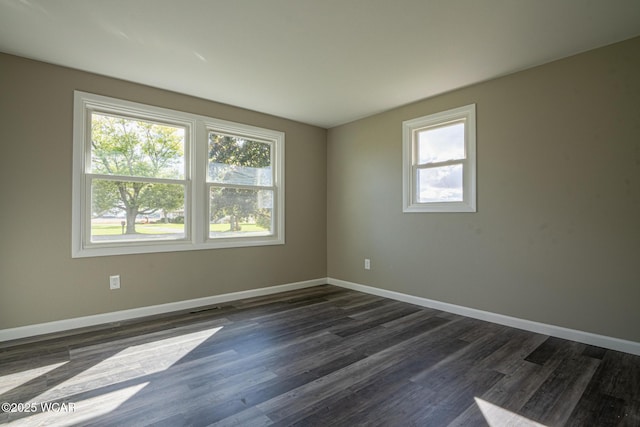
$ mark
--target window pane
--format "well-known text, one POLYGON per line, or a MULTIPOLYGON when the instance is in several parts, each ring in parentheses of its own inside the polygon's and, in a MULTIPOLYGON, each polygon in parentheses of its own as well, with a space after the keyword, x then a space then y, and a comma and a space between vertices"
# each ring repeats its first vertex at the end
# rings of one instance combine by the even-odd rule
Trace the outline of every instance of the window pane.
POLYGON ((91 172, 97 174, 178 179, 183 179, 185 175, 184 159, 185 139, 185 128, 155 123, 147 121, 112 116, 104 114, 91 113, 91 172))
POLYGON ((209 132, 209 153, 208 182, 244 185, 272 186, 271 152, 271 144, 263 142, 255 141, 244 138, 225 135, 209 132))
POLYGON ((272 215, 273 207, 273 191, 268 190, 241 189, 218 187, 211 187, 210 192, 210 238, 273 235, 272 215))
POLYGON ((458 122, 450 125, 423 130, 418 133, 418 164, 422 164, 436 162, 461 159, 465 158, 464 136, 465 122, 458 122))
POLYGON ((184 211, 185 207, 185 189, 183 185, 175 184, 168 184, 124 182, 94 179, 91 184, 92 196, 91 229, 91 242, 133 241, 167 239, 185 239, 184 211))
POLYGON ((418 169, 417 190, 417 198, 419 203, 463 201, 463 166, 459 164, 441 167, 418 169))

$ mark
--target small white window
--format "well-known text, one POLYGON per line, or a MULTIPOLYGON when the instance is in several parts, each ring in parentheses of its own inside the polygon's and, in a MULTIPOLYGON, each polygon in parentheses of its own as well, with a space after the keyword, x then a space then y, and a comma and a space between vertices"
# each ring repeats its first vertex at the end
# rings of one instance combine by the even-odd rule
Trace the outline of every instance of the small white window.
POLYGON ((476 212, 476 149, 475 126, 475 104, 466 106, 410 120, 403 122, 403 212, 476 212))
POLYGON ((280 132, 76 91, 74 111, 74 155, 72 233, 72 256, 79 257, 277 244, 284 244, 284 134, 280 132))

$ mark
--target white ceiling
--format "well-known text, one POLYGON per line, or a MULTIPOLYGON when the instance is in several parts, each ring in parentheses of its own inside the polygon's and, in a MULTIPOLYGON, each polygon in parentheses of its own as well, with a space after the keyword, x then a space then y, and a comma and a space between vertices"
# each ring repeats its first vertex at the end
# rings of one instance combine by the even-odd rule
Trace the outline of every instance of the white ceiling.
POLYGON ((108 0, 0 0, 0 51, 158 87, 321 126, 330 127, 471 84, 640 35, 640 0, 108 0))

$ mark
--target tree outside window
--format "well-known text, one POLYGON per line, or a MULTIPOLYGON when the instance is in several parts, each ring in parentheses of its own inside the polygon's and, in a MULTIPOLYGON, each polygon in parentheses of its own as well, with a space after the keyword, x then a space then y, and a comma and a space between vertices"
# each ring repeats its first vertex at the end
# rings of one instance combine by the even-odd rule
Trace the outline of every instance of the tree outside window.
POLYGON ((238 136, 228 135, 211 131, 209 135, 209 152, 208 181, 212 183, 210 187, 210 237, 224 237, 224 232, 239 233, 272 234, 273 187, 271 143, 266 141, 258 141, 238 136))
POLYGON ((152 223, 168 224, 170 214, 184 213, 185 185, 181 182, 184 178, 184 162, 185 132, 184 128, 98 113, 91 114, 91 172, 93 176, 91 189, 92 193, 92 237, 99 240, 115 234, 110 234, 114 227, 104 218, 115 218, 115 229, 117 230, 117 219, 122 218, 124 225, 121 233, 129 236, 143 234, 150 238, 154 235, 176 235, 184 236, 184 225, 175 228, 161 227, 146 227, 142 233, 137 227, 137 223, 148 224, 152 223))

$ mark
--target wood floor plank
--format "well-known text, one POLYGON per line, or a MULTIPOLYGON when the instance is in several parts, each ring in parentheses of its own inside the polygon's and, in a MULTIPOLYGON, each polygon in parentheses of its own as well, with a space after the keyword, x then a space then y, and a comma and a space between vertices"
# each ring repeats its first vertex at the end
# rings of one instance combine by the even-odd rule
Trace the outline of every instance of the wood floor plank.
POLYGON ((526 417, 553 425, 563 425, 566 421, 583 393, 596 370, 599 363, 596 359, 581 356, 577 356, 563 361, 558 367, 536 392, 520 411, 526 417))
POLYGON ((601 363, 578 403, 572 415, 572 419, 567 425, 575 426, 584 425, 640 425, 640 365, 638 365, 636 356, 610 350, 606 350, 602 358, 601 363))
POLYGON ((479 368, 487 367, 493 369, 505 374, 509 374, 520 368, 523 360, 532 350, 540 345, 546 338, 544 335, 534 334, 522 331, 515 331, 514 335, 502 346, 483 360, 479 368))
POLYGON ((398 307, 398 308, 375 314, 369 314, 366 318, 361 320, 350 326, 341 328, 333 328, 333 332, 342 337, 347 337, 357 333, 383 324, 395 320, 400 319, 410 314, 418 312, 420 308, 414 307, 398 307))
MULTIPOLYGON (((484 393, 474 398, 499 407, 508 412, 517 412, 530 398, 540 385, 547 377, 540 371, 544 370, 539 365, 524 361, 520 363, 520 367, 510 374, 506 375, 492 387, 484 393)), ((447 427, 462 427, 472 425, 481 425, 485 419, 476 401, 475 405, 471 405, 450 423, 447 427)))
POLYGON ((462 413, 466 411, 470 406, 475 405, 475 397, 483 394, 504 377, 504 374, 491 370, 483 370, 466 375, 455 382, 451 382, 441 389, 435 391, 433 396, 430 401, 436 404, 433 404, 424 406, 412 414, 411 418, 416 421, 422 420, 428 425, 440 425, 445 426, 455 419, 462 413))
MULTIPOLYGON (((209 425, 211 427, 263 427, 273 425, 273 422, 256 407, 252 407, 216 422, 209 425)), ((199 425, 197 422, 195 425, 199 425)))
POLYGON ((328 285, 324 285, 141 319, 18 341, 0 344, 0 402, 74 403, 76 412, 0 412, 0 424, 12 426, 51 425, 114 426, 233 426, 467 426, 506 425, 587 426, 640 426, 640 357, 559 339, 328 285))
POLYGON ((586 347, 582 354, 583 355, 589 357, 590 357, 601 360, 603 359, 607 352, 607 349, 590 345, 586 345, 586 347))
MULTIPOLYGON (((426 387, 436 389, 440 389, 450 382, 463 375, 467 372, 481 364, 484 359, 490 356, 507 343, 511 337, 509 332, 503 332, 507 329, 502 329, 503 334, 499 331, 489 331, 482 337, 462 348, 457 352, 451 354, 447 357, 424 371, 412 377, 411 380, 426 387)), ((483 371, 485 368, 481 366, 479 371, 483 371)), ((481 328, 486 327, 483 324, 481 328)))
POLYGON ((617 398, 597 391, 592 391, 582 397, 576 406, 571 418, 565 426, 570 427, 593 426, 625 425, 624 420, 629 420, 628 425, 640 425, 640 420, 625 410, 626 404, 624 399, 617 398))
POLYGON ((545 364, 558 350, 560 348, 564 345, 565 341, 559 338, 553 337, 548 337, 543 343, 528 355, 524 360, 541 365, 545 364))
POLYGON ((407 354, 415 354, 426 345, 422 341, 425 335, 431 335, 433 331, 429 331, 374 354, 362 360, 280 396, 257 406, 271 418, 277 421, 290 418, 294 415, 301 418, 313 412, 319 401, 345 393, 347 388, 351 389, 368 380, 372 377, 388 369, 393 369, 398 362, 405 362, 407 354))

